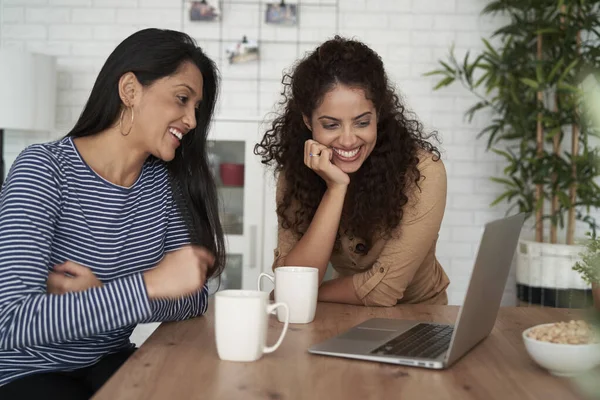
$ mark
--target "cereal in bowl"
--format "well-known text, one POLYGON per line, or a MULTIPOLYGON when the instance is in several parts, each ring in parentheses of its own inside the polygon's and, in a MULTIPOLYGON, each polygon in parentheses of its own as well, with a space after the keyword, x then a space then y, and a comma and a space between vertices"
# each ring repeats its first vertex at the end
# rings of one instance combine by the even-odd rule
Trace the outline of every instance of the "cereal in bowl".
POLYGON ((560 344, 583 344, 598 343, 599 341, 589 324, 585 321, 581 320, 572 320, 568 322, 560 322, 549 325, 538 326, 531 329, 527 334, 528 337, 535 340, 560 344))

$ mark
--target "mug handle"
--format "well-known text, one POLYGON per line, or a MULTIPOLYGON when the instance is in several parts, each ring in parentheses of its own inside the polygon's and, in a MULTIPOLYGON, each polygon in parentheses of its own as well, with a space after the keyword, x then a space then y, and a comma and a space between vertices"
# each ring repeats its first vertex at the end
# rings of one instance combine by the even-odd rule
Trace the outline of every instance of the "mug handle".
POLYGON ((285 317, 284 326, 281 334, 277 341, 273 346, 264 348, 263 353, 272 353, 280 346, 287 331, 289 322, 289 309, 286 303, 277 303, 267 306, 267 314, 274 314, 276 309, 279 307, 283 307, 285 310, 285 317))
POLYGON ((264 272, 260 274, 257 280, 257 284, 259 292, 260 291, 262 291, 261 284, 263 276, 264 277, 268 278, 273 284, 275 284, 275 280, 274 276, 264 272))

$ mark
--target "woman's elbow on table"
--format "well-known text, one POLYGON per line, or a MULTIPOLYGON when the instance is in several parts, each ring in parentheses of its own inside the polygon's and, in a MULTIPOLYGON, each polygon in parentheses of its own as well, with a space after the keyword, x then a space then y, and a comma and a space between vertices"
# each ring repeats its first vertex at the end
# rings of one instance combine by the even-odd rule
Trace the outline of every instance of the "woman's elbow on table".
POLYGON ((375 293, 373 296, 369 295, 366 296, 361 300, 365 306, 378 307, 392 307, 397 305, 399 300, 395 296, 385 295, 375 293))

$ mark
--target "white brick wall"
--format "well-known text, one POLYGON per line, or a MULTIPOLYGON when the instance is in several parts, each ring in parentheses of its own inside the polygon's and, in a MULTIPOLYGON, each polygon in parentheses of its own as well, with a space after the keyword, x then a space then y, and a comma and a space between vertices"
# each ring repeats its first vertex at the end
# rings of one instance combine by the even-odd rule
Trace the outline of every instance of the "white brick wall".
MULTIPOLYGON (((451 303, 462 303, 483 223, 502 214, 502 208, 489 209, 489 205, 500 189, 486 180, 500 171, 499 157, 483 152, 485 142, 475 140, 476 133, 485 121, 481 117, 469 126, 461 114, 474 100, 457 85, 440 92, 432 92, 434 78, 422 77, 423 73, 436 67, 436 60, 445 56, 452 41, 456 42, 457 52, 462 53, 471 48, 480 48, 480 36, 487 36, 494 26, 493 21, 478 17, 487 0, 304 0, 300 2, 300 27, 278 27, 264 24, 264 7, 256 0, 223 1, 223 23, 195 23, 188 20, 187 2, 176 0, 0 0, 0 45, 56 54, 60 71, 56 131, 45 134, 7 132, 5 157, 9 165, 26 144, 47 140, 64 134, 72 125, 79 114, 99 69, 109 53, 119 41, 138 29, 149 26, 182 29, 195 37, 212 57, 218 62, 224 78, 220 109, 229 115, 264 115, 278 98, 282 68, 288 68, 297 57, 337 32, 364 40, 382 56, 389 73, 396 83, 408 104, 428 127, 439 131, 449 178, 449 191, 446 211, 437 252, 452 281, 449 291, 451 303), (261 64, 229 65, 224 59, 224 49, 243 35, 263 40, 261 64)), ((507 288, 507 303, 514 290, 511 282, 507 288)))

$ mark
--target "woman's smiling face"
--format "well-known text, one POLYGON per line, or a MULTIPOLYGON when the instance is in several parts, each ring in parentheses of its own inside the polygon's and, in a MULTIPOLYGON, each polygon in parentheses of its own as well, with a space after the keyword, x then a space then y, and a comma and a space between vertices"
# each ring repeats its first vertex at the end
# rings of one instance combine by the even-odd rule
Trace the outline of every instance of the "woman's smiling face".
POLYGON ((350 174, 358 170, 374 149, 377 138, 377 115, 373 102, 367 98, 363 89, 350 87, 339 84, 324 95, 322 102, 314 111, 311 118, 304 116, 304 121, 312 132, 313 139, 323 145, 333 149, 333 157, 332 162, 344 172, 350 174))

